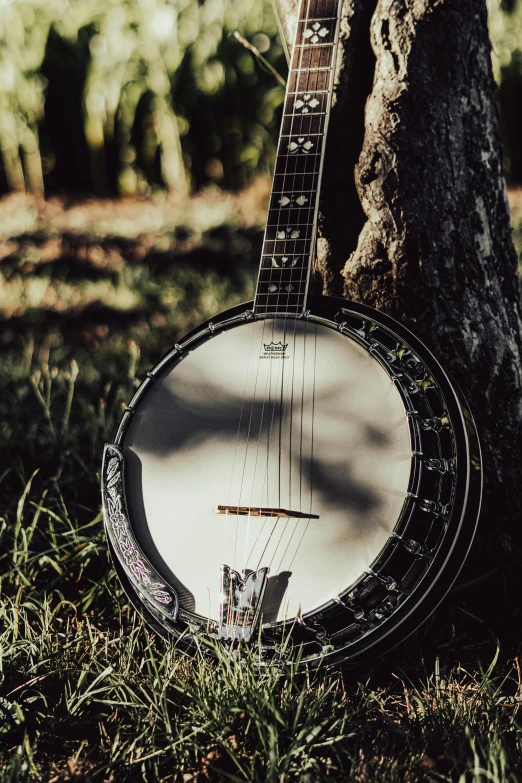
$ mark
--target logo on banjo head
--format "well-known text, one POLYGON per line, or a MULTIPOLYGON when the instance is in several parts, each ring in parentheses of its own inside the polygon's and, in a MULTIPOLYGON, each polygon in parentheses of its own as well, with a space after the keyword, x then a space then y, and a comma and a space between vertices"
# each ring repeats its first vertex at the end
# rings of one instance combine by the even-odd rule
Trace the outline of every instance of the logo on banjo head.
POLYGON ((279 359, 288 358, 288 354, 285 353, 289 343, 284 344, 280 341, 276 343, 272 341, 271 343, 267 344, 263 344, 264 350, 260 358, 268 358, 272 359, 275 358, 279 359))

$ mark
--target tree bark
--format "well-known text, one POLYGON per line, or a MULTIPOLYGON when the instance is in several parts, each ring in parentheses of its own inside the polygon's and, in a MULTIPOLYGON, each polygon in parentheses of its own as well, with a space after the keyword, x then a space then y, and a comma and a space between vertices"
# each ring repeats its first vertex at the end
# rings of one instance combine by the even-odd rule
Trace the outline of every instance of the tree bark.
MULTIPOLYGON (((520 284, 512 239, 502 160, 502 147, 490 55, 486 0, 344 0, 335 94, 329 127, 322 193, 316 276, 324 293, 339 295, 371 305, 405 323, 427 344, 465 393, 477 423, 484 460, 485 493, 478 540, 472 560, 473 570, 517 564, 522 553, 522 426, 522 330, 520 284)), ((290 30, 295 13, 292 0, 280 0, 286 29, 290 30)))

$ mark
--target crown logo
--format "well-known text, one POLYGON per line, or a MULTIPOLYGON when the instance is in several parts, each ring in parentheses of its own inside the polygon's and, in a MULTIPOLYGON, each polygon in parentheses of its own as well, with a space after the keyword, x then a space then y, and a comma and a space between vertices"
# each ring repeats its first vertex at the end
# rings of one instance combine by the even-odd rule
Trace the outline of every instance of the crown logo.
POLYGON ((264 348, 266 352, 275 353, 284 353, 288 346, 288 344, 283 344, 280 340, 277 344, 272 341, 270 344, 264 344, 264 348))

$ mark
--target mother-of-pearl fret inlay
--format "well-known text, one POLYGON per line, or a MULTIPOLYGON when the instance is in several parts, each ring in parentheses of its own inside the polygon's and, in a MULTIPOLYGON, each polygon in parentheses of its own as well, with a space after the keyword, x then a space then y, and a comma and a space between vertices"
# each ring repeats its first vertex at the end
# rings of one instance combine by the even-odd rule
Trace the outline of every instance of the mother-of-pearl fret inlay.
POLYGON ((287 239, 285 238, 297 239, 301 233, 299 231, 290 227, 286 228, 276 232, 276 239, 287 239))
POLYGON ((328 34, 328 28, 316 21, 313 25, 305 30, 304 35, 305 39, 309 39, 311 43, 317 43, 328 34))
POLYGON ((279 259, 280 263, 279 264, 275 257, 271 257, 272 266, 276 268, 280 268, 288 266, 288 267, 292 267, 296 266, 297 262, 299 261, 299 257, 295 257, 291 261, 289 256, 283 256, 279 259))
POLYGON ((282 207, 291 206, 297 205, 302 206, 309 202, 309 200, 303 193, 296 197, 296 194, 292 194, 289 196, 284 195, 279 199, 279 203, 282 207))
POLYGON ((320 101, 315 98, 312 98, 311 94, 306 94, 299 98, 295 101, 294 108, 296 112, 304 114, 308 113, 315 108, 320 105, 320 101))
POLYGON ((298 137, 296 141, 291 141, 288 146, 288 150, 291 154, 298 153, 303 153, 308 154, 315 147, 315 143, 310 140, 303 137, 298 137))
POLYGON ((289 293, 293 291, 295 287, 290 283, 285 286, 279 286, 272 283, 268 286, 268 290, 270 293, 274 293, 280 290, 283 290, 288 292, 289 293))
POLYGON ((311 259, 314 243, 325 136, 330 105, 335 55, 337 44, 340 0, 302 0, 285 101, 280 139, 254 306, 255 312, 302 312, 305 308, 311 259))

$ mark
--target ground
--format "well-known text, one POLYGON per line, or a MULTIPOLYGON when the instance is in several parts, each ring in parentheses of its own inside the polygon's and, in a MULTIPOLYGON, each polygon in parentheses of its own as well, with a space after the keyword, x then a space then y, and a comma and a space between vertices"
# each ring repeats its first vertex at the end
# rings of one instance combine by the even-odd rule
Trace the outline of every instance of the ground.
MULTIPOLYGON (((472 599, 477 585, 465 575, 430 620, 393 654, 358 673, 330 671, 282 676, 276 669, 259 670, 251 656, 211 660, 203 653, 192 661, 147 629, 128 603, 109 562, 100 513, 99 472, 103 443, 113 435, 121 410, 145 371, 178 336, 211 314, 251 296, 253 288, 269 184, 262 179, 238 195, 224 195, 212 189, 184 202, 159 196, 152 201, 42 201, 14 195, 0 203, 2 359, 0 377, 1 492, 0 759, 1 781, 123 780, 224 781, 353 781, 357 783, 444 781, 513 783, 522 779, 521 678, 517 652, 522 636, 516 617, 508 634, 479 612, 472 599)), ((506 586, 501 616, 515 582, 496 564, 482 577, 506 586)), ((522 245, 522 189, 509 193, 518 244, 522 245)))

